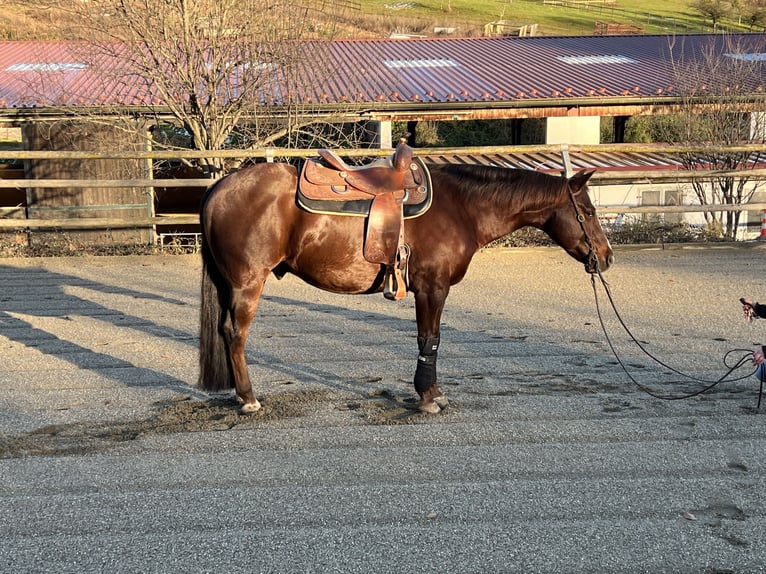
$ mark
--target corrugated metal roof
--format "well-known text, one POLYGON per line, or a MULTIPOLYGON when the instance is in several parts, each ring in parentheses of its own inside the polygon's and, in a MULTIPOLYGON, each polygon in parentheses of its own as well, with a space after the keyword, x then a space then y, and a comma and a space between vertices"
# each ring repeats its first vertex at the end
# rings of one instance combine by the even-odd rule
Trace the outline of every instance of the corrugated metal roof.
MULTIPOLYGON (((358 103, 374 105, 409 104, 489 103, 512 106, 524 101, 544 105, 547 100, 568 101, 622 97, 639 103, 642 99, 678 95, 673 70, 682 61, 685 66, 709 53, 726 54, 734 44, 741 47, 735 52, 756 66, 762 67, 766 34, 714 35, 701 34, 684 36, 615 36, 346 40, 306 43, 307 53, 315 56, 302 60, 300 76, 306 80, 287 88, 282 85, 280 71, 274 68, 268 92, 259 97, 264 105, 284 105, 290 103, 358 103), (312 59, 323 60, 320 68, 312 59)), ((0 109, 54 106, 99 106, 103 105, 140 106, 161 104, 141 78, 117 80, 120 60, 101 55, 92 63, 88 45, 68 42, 0 41, 0 109)), ((760 80, 750 90, 763 90, 760 80)), ((715 78, 700 78, 712 86, 715 78)))
MULTIPOLYGON (((587 151, 568 149, 567 154, 572 169, 597 168, 599 174, 610 173, 614 176, 609 178, 614 183, 627 174, 632 180, 636 173, 646 173, 646 177, 657 179, 658 172, 664 172, 663 177, 671 177, 671 172, 689 170, 678 153, 643 151, 587 151)), ((518 152, 478 153, 455 154, 451 153, 435 153, 426 148, 416 150, 427 162, 437 164, 457 164, 478 165, 532 170, 557 174, 562 173, 568 168, 561 151, 539 150, 518 152)), ((761 152, 752 152, 741 165, 740 169, 766 169, 766 160, 761 152)), ((716 169, 717 166, 697 162, 697 169, 716 169)))
POLYGON ((0 108, 28 108, 119 105, 148 105, 160 102, 148 95, 146 82, 139 78, 111 73, 120 67, 120 61, 104 54, 93 56, 87 44, 70 42, 2 41, 0 45, 0 108))
MULTIPOLYGON (((550 151, 536 151, 504 153, 458 154, 435 154, 424 148, 421 152, 429 163, 442 164, 461 164, 482 165, 509 168, 515 168, 557 173, 563 172, 566 168, 564 158, 560 152, 550 151)), ((597 168, 602 171, 651 170, 663 170, 682 169, 682 163, 678 157, 670 153, 624 152, 585 152, 577 150, 569 150, 568 155, 573 169, 590 168, 597 168)))

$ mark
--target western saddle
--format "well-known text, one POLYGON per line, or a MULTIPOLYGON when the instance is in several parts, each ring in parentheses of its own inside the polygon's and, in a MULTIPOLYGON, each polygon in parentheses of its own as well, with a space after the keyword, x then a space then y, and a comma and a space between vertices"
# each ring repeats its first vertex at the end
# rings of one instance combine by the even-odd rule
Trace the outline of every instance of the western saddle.
POLYGON ((325 149, 319 150, 319 159, 308 159, 304 164, 299 182, 297 199, 300 206, 315 213, 361 216, 367 217, 363 254, 367 261, 385 266, 384 283, 384 297, 393 300, 401 300, 407 293, 407 270, 410 248, 404 241, 404 219, 418 216, 425 212, 431 205, 431 188, 430 175, 422 160, 413 157, 413 151, 402 137, 392 156, 382 158, 361 166, 348 166, 335 152, 325 149))

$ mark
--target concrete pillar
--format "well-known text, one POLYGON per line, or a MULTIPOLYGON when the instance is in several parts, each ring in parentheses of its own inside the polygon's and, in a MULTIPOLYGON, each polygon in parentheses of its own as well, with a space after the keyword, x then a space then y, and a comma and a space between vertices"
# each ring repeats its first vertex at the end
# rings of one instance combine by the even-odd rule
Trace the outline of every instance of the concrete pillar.
POLYGON ((392 142, 392 122, 388 121, 379 121, 377 122, 370 122, 374 125, 377 124, 375 141, 380 149, 389 149, 393 147, 392 142))
POLYGON ((549 117, 546 121, 546 144, 600 144, 600 118, 597 116, 589 117, 549 117))

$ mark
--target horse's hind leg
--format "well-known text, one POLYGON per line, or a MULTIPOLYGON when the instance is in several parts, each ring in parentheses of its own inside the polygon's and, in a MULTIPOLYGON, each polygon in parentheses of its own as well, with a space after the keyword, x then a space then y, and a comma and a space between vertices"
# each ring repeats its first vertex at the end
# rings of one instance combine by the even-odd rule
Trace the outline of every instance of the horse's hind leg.
POLYGON ((227 344, 237 397, 243 403, 242 412, 254 412, 260 409, 261 405, 254 395, 246 361, 245 350, 249 327, 256 313, 265 282, 261 280, 247 287, 232 289, 230 307, 224 318, 222 329, 227 344))

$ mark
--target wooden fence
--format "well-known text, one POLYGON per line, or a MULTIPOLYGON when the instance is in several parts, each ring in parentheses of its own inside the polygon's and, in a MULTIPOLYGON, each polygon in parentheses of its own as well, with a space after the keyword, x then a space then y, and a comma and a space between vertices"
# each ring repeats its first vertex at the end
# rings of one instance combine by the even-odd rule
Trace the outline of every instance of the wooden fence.
POLYGON ((645 27, 631 23, 604 22, 598 21, 595 24, 595 28, 594 35, 619 35, 642 34, 645 32, 645 27))
POLYGON ((573 8, 585 8, 594 7, 613 6, 617 4, 617 0, 543 0, 543 5, 552 5, 573 8))
MULTIPOLYGON (((83 159, 121 159, 172 160, 211 157, 272 161, 276 158, 296 158, 316 156, 317 150, 266 149, 262 150, 228 150, 216 152, 193 151, 97 152, 71 151, 1 151, 0 155, 4 160, 83 159)), ((0 231, 47 229, 52 230, 115 229, 149 227, 168 225, 194 225, 199 223, 198 215, 194 213, 149 216, 134 218, 92 218, 28 219, 20 217, 25 207, 0 207, 0 231)), ((496 146, 418 149, 418 153, 428 157, 451 156, 472 156, 540 152, 559 152, 566 159, 571 152, 594 153, 620 152, 677 154, 682 153, 710 153, 710 147, 616 144, 612 145, 576 145, 496 146)), ((766 180, 766 169, 749 169, 745 171, 727 171, 668 169, 627 169, 611 170, 605 168, 596 172, 591 181, 592 185, 664 183, 704 180, 716 177, 745 177, 755 180, 766 180)), ((205 179, 134 179, 112 180, 38 179, 0 179, 0 195, 4 189, 95 187, 111 188, 132 187, 145 187, 149 193, 156 188, 197 188, 209 186, 215 180, 205 179)), ((599 216, 618 214, 686 213, 766 210, 766 202, 740 204, 691 205, 671 206, 604 205, 597 207, 599 216)), ((341 151, 345 157, 370 158, 389 155, 392 150, 356 149, 341 151)), ((737 152, 766 153, 766 145, 751 144, 723 148, 719 151, 737 152)))

